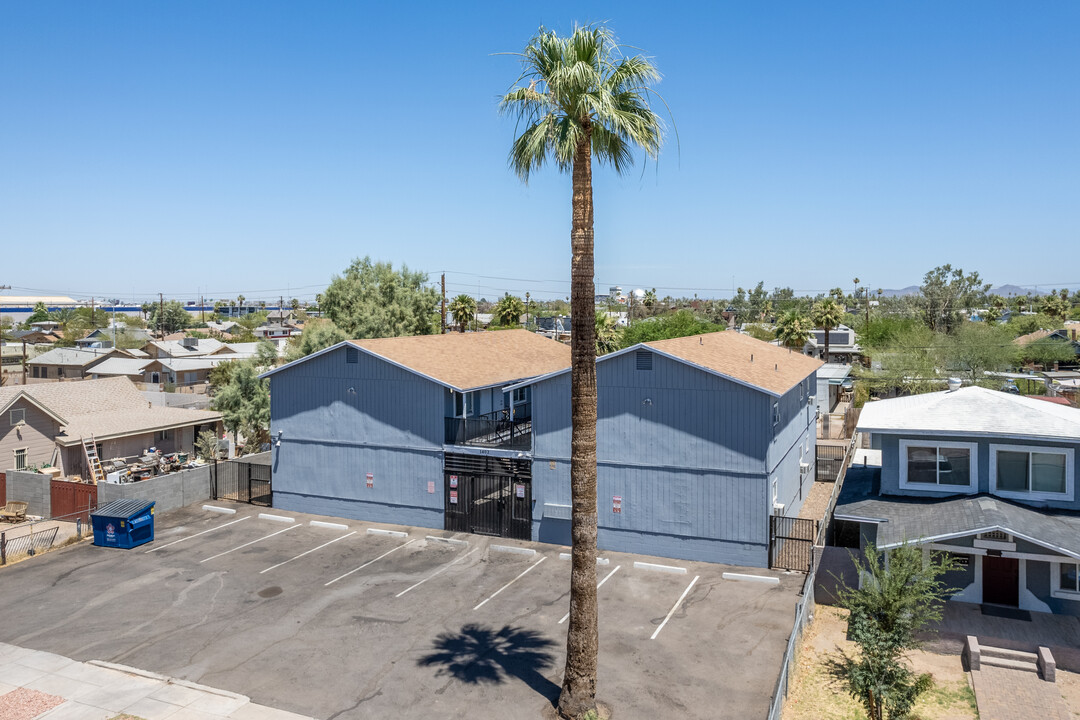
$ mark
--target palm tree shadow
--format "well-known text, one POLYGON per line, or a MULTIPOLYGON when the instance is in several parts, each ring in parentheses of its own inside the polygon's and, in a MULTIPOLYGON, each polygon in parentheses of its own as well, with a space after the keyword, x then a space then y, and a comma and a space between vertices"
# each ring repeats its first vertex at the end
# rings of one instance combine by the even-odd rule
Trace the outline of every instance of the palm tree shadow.
POLYGON ((477 685, 485 683, 502 684, 510 677, 516 677, 552 703, 557 701, 561 688, 543 675, 541 671, 552 666, 554 656, 549 650, 556 642, 535 631, 506 626, 498 630, 474 624, 466 624, 458 633, 446 632, 437 636, 433 644, 434 652, 419 659, 417 664, 423 667, 439 666, 438 675, 448 675, 464 683, 477 685))

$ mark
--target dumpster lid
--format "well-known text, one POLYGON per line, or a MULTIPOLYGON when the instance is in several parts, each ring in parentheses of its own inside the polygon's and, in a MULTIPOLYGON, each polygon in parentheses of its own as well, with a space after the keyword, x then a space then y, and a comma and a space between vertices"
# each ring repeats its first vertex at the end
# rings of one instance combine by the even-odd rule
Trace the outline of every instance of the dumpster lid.
POLYGON ((154 501, 149 501, 137 499, 121 499, 109 503, 99 508, 90 514, 93 518, 95 516, 121 518, 127 518, 141 513, 154 504, 154 501))

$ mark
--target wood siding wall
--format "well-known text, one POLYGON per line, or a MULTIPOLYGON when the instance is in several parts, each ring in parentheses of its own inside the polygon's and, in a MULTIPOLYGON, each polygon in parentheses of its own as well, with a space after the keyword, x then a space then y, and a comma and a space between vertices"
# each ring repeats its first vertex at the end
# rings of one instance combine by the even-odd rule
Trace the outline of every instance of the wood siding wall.
POLYGON ((35 406, 22 399, 13 405, 11 409, 25 409, 25 424, 17 427, 10 424, 8 411, 0 415, 0 460, 5 470, 14 468, 14 450, 27 447, 27 466, 51 462, 55 446, 54 437, 60 431, 57 422, 35 406))

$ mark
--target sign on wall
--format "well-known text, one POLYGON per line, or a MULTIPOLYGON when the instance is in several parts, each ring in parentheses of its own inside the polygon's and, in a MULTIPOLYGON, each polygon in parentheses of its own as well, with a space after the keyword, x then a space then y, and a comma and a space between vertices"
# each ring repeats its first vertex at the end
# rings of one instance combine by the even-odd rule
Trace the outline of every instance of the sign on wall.
POLYGON ((521 499, 525 498, 525 484, 515 484, 515 494, 517 498, 521 499))
POLYGON ((622 505, 622 496, 613 496, 613 513, 621 513, 622 505))
POLYGON ((435 482, 430 480, 427 484, 427 488, 428 494, 434 494, 435 492, 435 482))
POLYGON ((449 479, 450 487, 453 488, 458 488, 458 475, 450 475, 449 479))
POLYGON ((366 473, 366 484, 367 488, 373 488, 374 484, 374 477, 373 473, 366 473))
POLYGON ((458 490, 450 490, 450 504, 458 504, 458 490))

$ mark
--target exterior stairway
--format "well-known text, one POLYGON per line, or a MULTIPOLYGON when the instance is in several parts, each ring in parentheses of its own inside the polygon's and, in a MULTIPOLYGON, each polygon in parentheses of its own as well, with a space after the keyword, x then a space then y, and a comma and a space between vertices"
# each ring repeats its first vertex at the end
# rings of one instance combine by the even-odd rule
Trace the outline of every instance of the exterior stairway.
POLYGON ((1032 673, 1051 683, 1055 682, 1056 663, 1048 647, 1040 646, 1037 652, 1029 652, 996 647, 980 644, 975 636, 967 636, 964 652, 970 670, 979 670, 983 666, 990 666, 1032 673))

